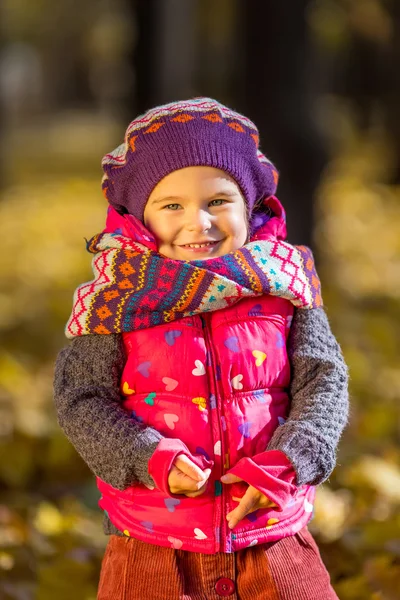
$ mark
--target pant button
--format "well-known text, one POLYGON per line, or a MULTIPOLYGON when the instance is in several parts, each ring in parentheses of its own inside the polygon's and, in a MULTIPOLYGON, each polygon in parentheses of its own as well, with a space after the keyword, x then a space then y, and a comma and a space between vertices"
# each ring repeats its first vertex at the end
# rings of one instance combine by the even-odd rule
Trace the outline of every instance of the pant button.
POLYGON ((233 581, 231 579, 227 578, 221 578, 216 582, 215 586, 215 590, 219 596, 227 596, 232 595, 235 591, 235 585, 233 581))

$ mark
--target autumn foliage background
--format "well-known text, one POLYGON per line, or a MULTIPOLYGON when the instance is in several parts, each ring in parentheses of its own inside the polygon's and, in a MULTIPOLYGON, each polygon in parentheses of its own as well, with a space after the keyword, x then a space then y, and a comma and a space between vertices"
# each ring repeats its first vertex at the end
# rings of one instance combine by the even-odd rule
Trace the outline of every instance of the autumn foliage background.
MULTIPOLYGON (((54 599, 94 600, 101 557, 106 543, 93 477, 57 426, 52 400, 53 367, 57 352, 67 342, 62 331, 70 312, 73 289, 92 275, 84 241, 103 227, 106 204, 100 190, 100 157, 119 143, 126 123, 144 108, 143 90, 152 80, 150 75, 140 87, 143 62, 155 60, 150 55, 137 62, 137 53, 144 52, 140 34, 145 2, 86 2, 78 14, 73 0, 51 1, 5 0, 0 11, 3 25, 0 52, 1 115, 0 206, 2 249, 0 256, 0 596, 6 600, 54 599)), ((336 472, 318 490, 315 516, 309 527, 317 539, 339 597, 343 600, 391 600, 400 599, 400 200, 399 113, 399 83, 389 76, 383 93, 379 76, 390 59, 400 72, 398 32, 400 19, 395 1, 318 0, 304 3, 307 32, 321 61, 309 75, 324 80, 313 96, 313 116, 327 156, 313 198, 316 217, 312 240, 322 282, 326 309, 349 366, 351 378, 351 421, 342 439, 336 472), (364 41, 373 60, 367 60, 370 87, 355 93, 362 63, 350 64, 362 45, 352 45, 355 36, 364 41), (355 86, 343 85, 348 77, 355 86)), ((160 89, 151 91, 157 103, 175 89, 173 100, 188 95, 213 95, 237 109, 244 105, 243 94, 236 99, 230 77, 193 80, 185 87, 184 73, 178 82, 157 80, 160 89)), ((202 48, 210 39, 228 49, 240 0, 205 2, 195 8, 208 37, 202 38, 202 48)), ((180 0, 160 4, 176 10, 180 0)))

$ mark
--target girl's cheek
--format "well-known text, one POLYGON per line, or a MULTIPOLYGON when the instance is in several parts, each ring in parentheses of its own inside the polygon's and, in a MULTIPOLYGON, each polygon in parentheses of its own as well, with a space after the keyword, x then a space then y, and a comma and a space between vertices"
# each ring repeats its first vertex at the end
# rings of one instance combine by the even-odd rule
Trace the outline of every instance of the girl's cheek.
POLYGON ((243 215, 239 220, 238 218, 237 227, 237 238, 242 240, 244 244, 248 239, 249 237, 249 229, 247 221, 246 215, 243 215))

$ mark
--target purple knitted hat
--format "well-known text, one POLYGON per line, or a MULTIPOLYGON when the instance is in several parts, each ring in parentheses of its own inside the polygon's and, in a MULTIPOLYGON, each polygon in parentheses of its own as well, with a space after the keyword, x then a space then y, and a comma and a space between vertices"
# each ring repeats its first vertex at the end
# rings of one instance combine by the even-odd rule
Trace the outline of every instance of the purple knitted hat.
POLYGON ((278 178, 276 167, 258 150, 259 140, 258 130, 252 121, 210 98, 196 98, 191 100, 171 103, 151 109, 131 122, 126 131, 124 143, 103 158, 102 163, 104 174, 102 186, 105 197, 113 207, 122 212, 128 212, 142 221, 145 206, 151 192, 160 180, 173 171, 190 166, 211 166, 227 172, 238 184, 247 202, 250 215, 256 202, 275 194, 278 178))

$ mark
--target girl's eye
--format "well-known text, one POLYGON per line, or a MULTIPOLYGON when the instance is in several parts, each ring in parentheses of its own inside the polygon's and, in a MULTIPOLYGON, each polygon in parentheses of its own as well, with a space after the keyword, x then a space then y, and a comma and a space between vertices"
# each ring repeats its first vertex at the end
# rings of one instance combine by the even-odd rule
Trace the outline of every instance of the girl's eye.
POLYGON ((210 202, 211 207, 212 206, 220 206, 227 202, 223 199, 216 199, 210 202))
POLYGON ((177 209, 181 206, 179 204, 175 203, 171 204, 170 204, 163 207, 164 209, 173 210, 179 210, 177 209))

